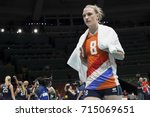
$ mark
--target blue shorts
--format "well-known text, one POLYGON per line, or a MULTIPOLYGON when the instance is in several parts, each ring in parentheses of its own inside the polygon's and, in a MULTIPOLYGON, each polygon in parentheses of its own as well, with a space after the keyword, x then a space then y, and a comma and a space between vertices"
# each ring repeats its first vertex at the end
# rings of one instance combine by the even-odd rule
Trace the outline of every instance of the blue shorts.
POLYGON ((97 97, 101 99, 105 98, 104 97, 104 96, 115 95, 120 95, 118 96, 122 95, 122 89, 120 85, 118 85, 118 86, 106 89, 100 90, 90 90, 86 89, 84 93, 84 96, 87 97, 97 97))

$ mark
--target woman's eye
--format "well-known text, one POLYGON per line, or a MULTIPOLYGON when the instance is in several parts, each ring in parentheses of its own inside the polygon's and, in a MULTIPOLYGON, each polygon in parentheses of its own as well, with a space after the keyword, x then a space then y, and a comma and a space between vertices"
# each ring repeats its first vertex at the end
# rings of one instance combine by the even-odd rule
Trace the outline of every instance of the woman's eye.
POLYGON ((89 16, 90 16, 93 14, 91 13, 86 14, 89 16))

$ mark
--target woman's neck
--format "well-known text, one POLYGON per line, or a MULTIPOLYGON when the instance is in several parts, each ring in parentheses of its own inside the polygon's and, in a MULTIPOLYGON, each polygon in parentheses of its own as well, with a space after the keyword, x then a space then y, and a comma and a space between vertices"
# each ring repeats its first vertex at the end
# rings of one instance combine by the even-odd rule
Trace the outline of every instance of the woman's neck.
POLYGON ((94 26, 89 28, 89 32, 92 34, 96 34, 98 30, 98 25, 94 26))
POLYGON ((11 84, 9 82, 5 82, 5 85, 8 86, 11 84))

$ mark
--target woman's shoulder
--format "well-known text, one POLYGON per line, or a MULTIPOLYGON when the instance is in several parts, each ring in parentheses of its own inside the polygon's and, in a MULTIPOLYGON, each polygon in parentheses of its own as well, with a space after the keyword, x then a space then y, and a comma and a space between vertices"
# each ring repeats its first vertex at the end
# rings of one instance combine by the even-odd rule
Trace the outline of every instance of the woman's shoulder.
POLYGON ((99 27, 100 30, 99 31, 103 34, 105 34, 103 35, 110 33, 108 34, 115 35, 116 35, 116 31, 111 27, 106 25, 100 24, 99 27))
POLYGON ((14 87, 13 86, 12 84, 9 84, 8 88, 9 86, 9 89, 14 87))
POLYGON ((111 27, 106 25, 100 24, 99 23, 99 27, 106 30, 115 30, 111 27))

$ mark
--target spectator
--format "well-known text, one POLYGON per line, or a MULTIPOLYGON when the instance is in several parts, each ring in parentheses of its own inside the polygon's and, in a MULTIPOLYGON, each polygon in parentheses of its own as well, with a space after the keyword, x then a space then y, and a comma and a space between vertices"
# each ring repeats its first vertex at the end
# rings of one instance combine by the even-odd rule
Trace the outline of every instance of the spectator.
POLYGON ((149 98, 149 92, 150 94, 149 90, 149 86, 147 78, 143 78, 143 80, 142 84, 144 96, 144 100, 148 100, 149 98))
POLYGON ((136 99, 140 100, 144 100, 143 87, 142 85, 143 79, 142 77, 139 77, 139 81, 137 83, 137 94, 138 98, 136 99))
POLYGON ((66 96, 65 94, 67 100, 76 100, 76 94, 71 85, 72 84, 67 83, 64 88, 65 92, 66 96))

